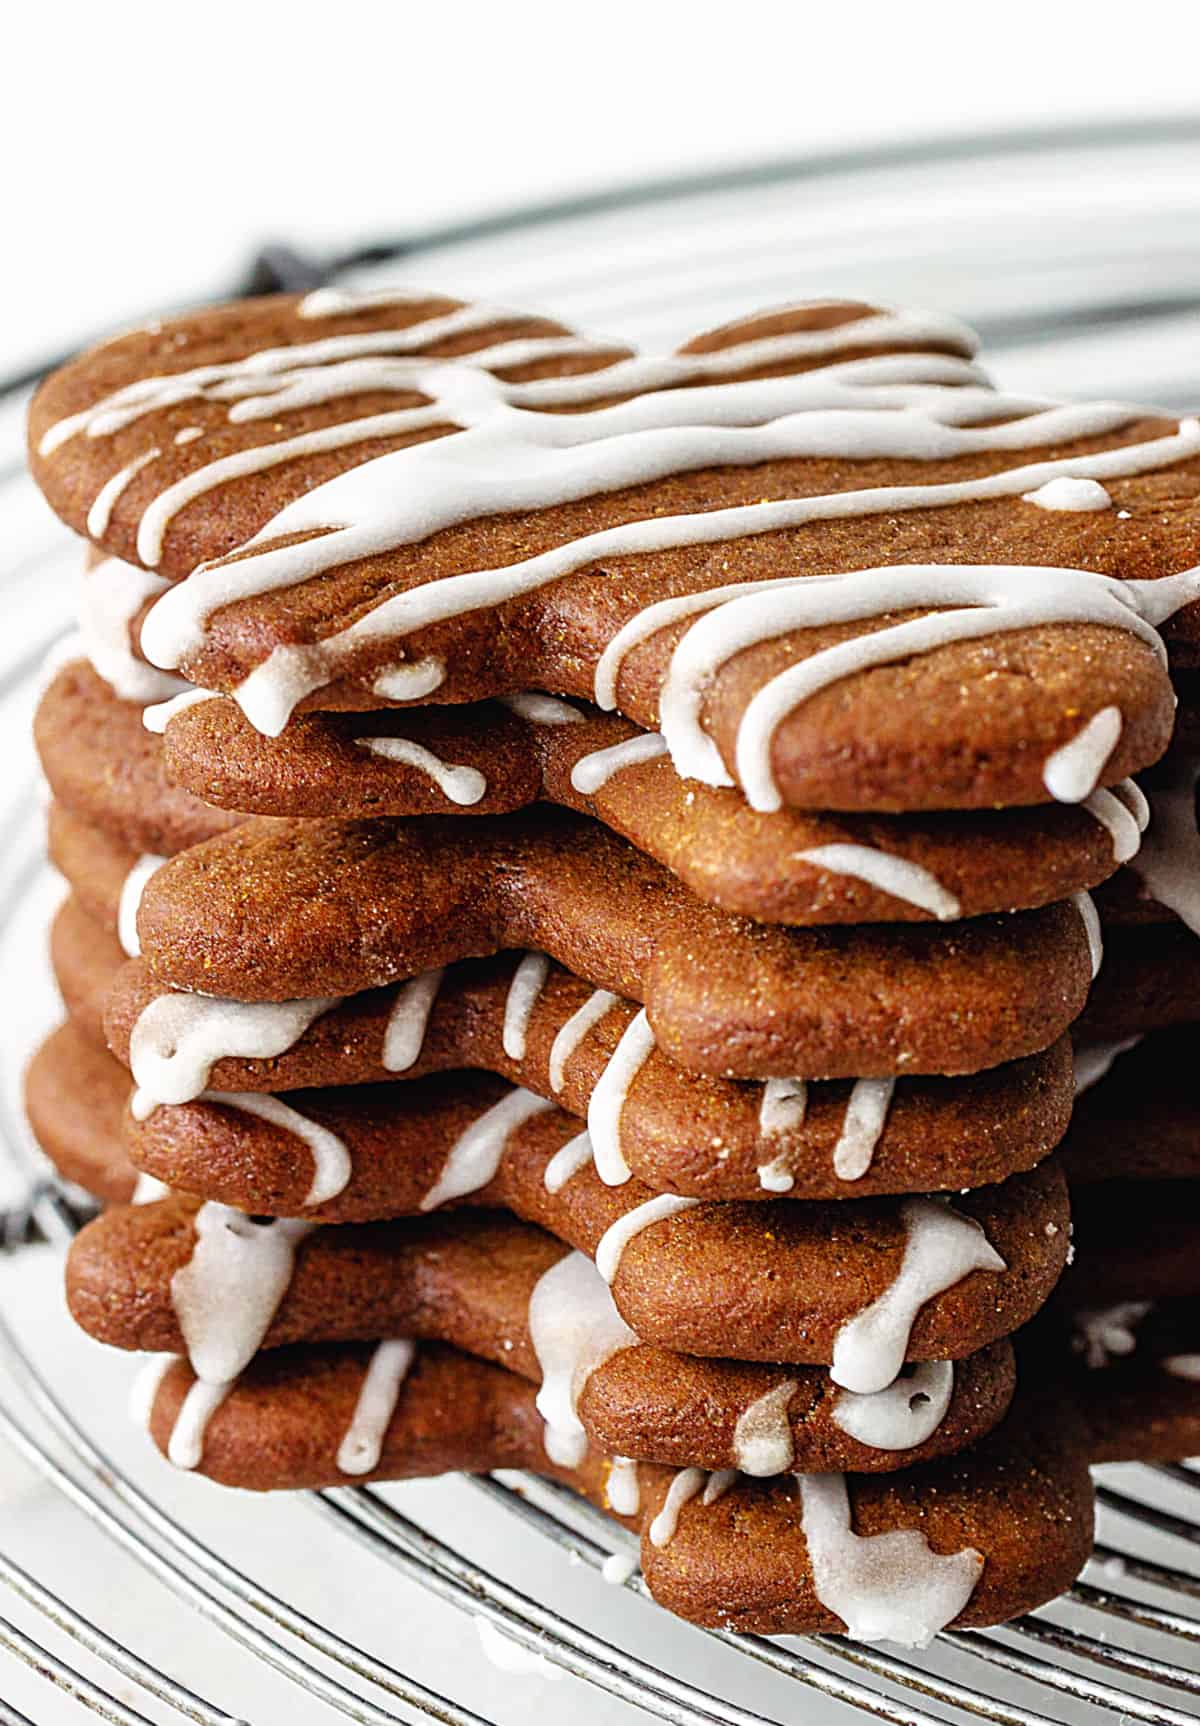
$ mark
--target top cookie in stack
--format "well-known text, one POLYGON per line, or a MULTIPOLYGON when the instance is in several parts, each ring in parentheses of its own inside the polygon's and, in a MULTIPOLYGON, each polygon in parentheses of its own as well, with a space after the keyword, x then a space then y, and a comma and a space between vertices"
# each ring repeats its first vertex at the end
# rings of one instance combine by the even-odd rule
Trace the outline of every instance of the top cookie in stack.
MULTIPOLYGON (((138 1086, 122 1132, 134 1163, 187 1197, 94 1224, 73 1256, 72 1301, 81 1321, 113 1343, 190 1353, 205 1417, 183 1450, 220 1478, 258 1486, 339 1477, 337 1466, 262 1472, 272 1396, 234 1383, 258 1348, 293 1347, 291 1393, 316 1380, 308 1349, 386 1338, 397 1323, 486 1357, 479 1331, 362 1279, 358 1226, 383 1227, 392 1254, 448 1250, 409 1219, 455 1201, 504 1207, 550 1235, 557 1342, 539 1349, 537 1281, 514 1367, 543 1380, 550 1464, 582 1466, 578 1443, 614 1443, 585 1393, 609 1356, 653 1343, 690 1412, 671 1432, 663 1363, 630 1374, 639 1421, 619 1426, 622 1454, 688 1474, 650 1482, 654 1589, 686 1615, 758 1629, 894 1626, 898 1578, 858 1593, 850 1512, 873 1534, 911 1527, 902 1493, 881 1518, 863 1480, 979 1441, 1012 1392, 981 1394, 981 1360, 1037 1312, 1065 1262, 1064 1185, 1051 1159, 1071 1110, 1069 1027, 1083 1008, 1102 950, 1091 890, 1136 853, 1146 805, 1130 779, 1166 749, 1176 705, 1159 624, 1185 669, 1199 653, 1200 427, 1116 404, 1065 407, 996 392, 954 322, 837 304, 789 308, 705 336, 660 359, 581 339, 544 320, 441 299, 323 293, 220 309, 119 338, 56 374, 33 405, 33 467, 52 505, 104 555, 85 578, 86 664, 61 670, 38 713, 39 746, 57 802, 52 845, 80 912, 55 955, 77 1028, 95 1034, 102 988, 109 1043, 138 1086), (800 1476, 808 1580, 776 1598, 777 1576, 665 1557, 700 1466, 800 1476), (706 1391, 718 1437, 696 1419, 698 1361, 785 1363, 775 1392, 706 1391), (248 1240, 237 1213, 304 1222, 258 1250, 216 1251, 213 1230, 248 1240), (900 1402, 906 1363, 960 1363, 900 1402), (842 1533, 825 1469, 853 1469, 842 1533), (787 1414, 801 1370, 824 1423, 787 1414)), ((945 1586, 932 1580, 918 1631, 1006 1616, 1060 1586, 1082 1557, 1074 1455, 1018 1454, 1000 1431, 1001 1471, 1061 1488, 1060 1536, 1020 1582, 1014 1529, 1055 1516, 1031 1495, 988 1524, 985 1451, 956 1478, 979 1549, 945 1586)), ((368 1471, 413 1469, 380 1435, 368 1471)))

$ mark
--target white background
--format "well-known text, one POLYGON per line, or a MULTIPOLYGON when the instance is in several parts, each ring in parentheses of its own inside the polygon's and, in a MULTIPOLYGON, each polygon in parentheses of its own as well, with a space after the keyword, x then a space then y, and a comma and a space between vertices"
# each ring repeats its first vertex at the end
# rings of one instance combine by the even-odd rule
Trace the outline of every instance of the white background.
POLYGON ((1068 0, 854 0, 854 4, 654 4, 655 0, 494 4, 343 0, 333 5, 64 0, 18 7, 6 25, 6 83, 0 112, 6 221, 0 367, 177 300, 221 291, 259 241, 269 238, 333 247, 368 233, 393 234, 456 216, 643 174, 891 138, 1094 117, 1196 112, 1200 105, 1200 11, 1191 0, 1144 0, 1136 6, 1068 0))

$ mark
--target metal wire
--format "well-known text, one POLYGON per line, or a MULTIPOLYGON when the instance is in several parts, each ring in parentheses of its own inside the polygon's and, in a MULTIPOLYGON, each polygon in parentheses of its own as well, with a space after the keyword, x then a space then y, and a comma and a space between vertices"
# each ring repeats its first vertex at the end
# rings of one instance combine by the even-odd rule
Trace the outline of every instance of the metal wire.
MULTIPOLYGON (((487 1622, 517 1646, 628 1707, 677 1726, 777 1726, 798 1716, 787 1686, 799 1686, 804 1719, 819 1702, 894 1726, 936 1726, 950 1718, 1014 1726, 1110 1719, 1179 1726, 1197 1717, 1200 1577, 1194 1566, 1200 1529, 1200 1473, 1183 1465, 1106 1471, 1097 1493, 1106 1528, 1085 1575, 1060 1602, 992 1632, 943 1634, 927 1654, 903 1655, 829 1636, 800 1641, 681 1630, 660 1663, 597 1631, 606 1620, 536 1596, 465 1553, 372 1489, 305 1495, 293 1514, 314 1516, 355 1576, 386 1590, 389 1573, 420 1586, 453 1611, 487 1622), (736 1697, 677 1668, 680 1648, 740 1655, 736 1697), (762 1704, 741 1700, 745 1674, 763 1679, 762 1704)), ((434 269, 471 291, 481 275, 512 300, 559 301, 566 315, 620 327, 628 315, 665 325, 679 308, 702 319, 795 274, 801 252, 810 257, 823 187, 871 181, 888 191, 900 172, 936 176, 939 163, 1023 164, 1052 178, 1063 151, 1110 190, 1112 159, 1136 165, 1141 151, 1176 149, 1200 157, 1200 128, 1140 127, 1125 131, 994 140, 880 156, 772 166, 685 187, 656 187, 359 248, 339 262, 371 266, 402 255, 412 279, 430 282, 434 269), (603 246, 586 225, 626 220, 638 227, 622 268, 599 269, 603 246), (644 284, 672 283, 651 305, 644 284), (792 217, 785 200, 803 188, 792 217)), ((427 1719, 453 1726, 487 1726, 485 1715, 414 1678, 247 1573, 132 1481, 54 1390, 10 1325, 0 1320, 0 1432, 48 1487, 154 1583, 181 1624, 193 1612, 279 1677, 280 1693, 319 1699, 329 1716, 382 1726, 427 1719)), ((1142 245, 1122 257, 1120 278, 1087 255, 1066 256, 1040 291, 1015 271, 1006 301, 951 298, 1021 361, 1071 340, 1091 390, 1122 391, 1124 378, 1091 378, 1092 352, 1077 339, 1102 328, 1111 344, 1135 338, 1138 368, 1146 367, 1145 329, 1155 344, 1148 372, 1172 401, 1200 395, 1200 375, 1178 365, 1177 328, 1200 302, 1200 263, 1176 243, 1180 213, 1164 196, 1161 251, 1142 245)), ((228 1711, 111 1634, 102 1600, 77 1601, 1 1553, 0 1581, 40 1633, 0 1616, 0 1649, 88 1712, 124 1726, 170 1717, 205 1726, 233 1726, 228 1711)), ((8 612, 23 623, 0 649, 0 725, 22 702, 43 649, 65 626, 60 538, 31 502, 20 464, 18 415, 0 393, 0 517, 10 562, 0 575, 8 612)), ((481 1507, 504 1519, 522 1548, 544 1542, 592 1572, 630 1538, 598 1512, 551 1482, 486 1477, 473 1483, 481 1507)), ((55 1181, 31 1144, 14 1098, 0 1098, 0 1136, 26 1176, 15 1202, 0 1210, 0 1253, 26 1253, 34 1241, 66 1246, 89 1211, 79 1196, 55 1181)), ((0 925, 19 919, 39 867, 28 820, 31 788, 14 777, 1 802, 0 925)), ((306 287, 328 274, 322 263, 283 248, 261 257, 240 288, 306 287)), ((962 278, 972 287, 995 278, 987 253, 978 268, 963 243, 962 278)), ((624 1585, 638 1617, 658 1612, 637 1574, 624 1585)), ((0 1726, 34 1726, 29 1716, 0 1696, 0 1726)), ((850 266, 876 292, 878 262, 865 253, 850 266)), ((1148 205, 1160 182, 1147 173, 1138 198, 1148 205)), ((1200 172, 1185 192, 1200 215, 1200 172)), ((921 256, 906 230, 903 255, 921 256)))

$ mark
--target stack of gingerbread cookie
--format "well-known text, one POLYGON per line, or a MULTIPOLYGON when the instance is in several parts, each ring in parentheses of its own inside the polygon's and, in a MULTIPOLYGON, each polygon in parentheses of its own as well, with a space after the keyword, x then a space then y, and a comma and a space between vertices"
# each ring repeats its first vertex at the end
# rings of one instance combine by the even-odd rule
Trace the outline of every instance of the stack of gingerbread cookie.
MULTIPOLYGON (((218 309, 116 339, 49 379, 32 413, 33 469, 55 509, 92 543, 78 657, 59 668, 37 714, 55 861, 72 888, 52 936, 68 1018, 30 1069, 30 1117, 56 1165, 113 1205, 78 1238, 67 1271, 73 1313, 96 1337, 156 1355, 143 1406, 167 1456, 229 1484, 268 1489, 516 1465, 560 1476, 641 1531, 645 1578, 657 1599, 697 1622, 768 1631, 836 1629, 919 1644, 944 1625, 998 1622, 1061 1590, 1090 1547, 1089 1455, 1138 1451, 1141 1431, 1069 1405, 1033 1346, 1019 1388, 1011 1338, 1040 1313, 1068 1259, 1071 1224, 1059 1159, 1074 1091, 1070 1028, 1084 1010, 1105 944, 1092 893, 1138 853, 1147 801, 1132 780, 1167 748, 1176 706, 1160 625, 1184 668, 1200 639, 1200 428, 1111 403, 1066 407, 996 392, 953 321, 840 304, 788 308, 644 357, 523 314, 419 296, 325 293, 218 309)), ((1171 1020, 1161 979, 1128 940, 1089 1003, 1095 1034, 1118 1040, 1171 1020)), ((1170 1410, 1168 1450, 1195 1412, 1170 1410)))

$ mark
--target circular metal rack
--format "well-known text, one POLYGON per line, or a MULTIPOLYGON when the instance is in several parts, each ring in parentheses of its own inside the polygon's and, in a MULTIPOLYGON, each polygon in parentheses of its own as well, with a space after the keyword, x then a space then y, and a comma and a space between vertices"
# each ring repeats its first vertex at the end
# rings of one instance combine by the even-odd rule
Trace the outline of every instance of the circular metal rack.
MULTIPOLYGON (((1200 1473, 1187 1466, 1100 1470, 1100 1543, 1084 1575, 1064 1599, 1000 1630, 940 1636, 926 1654, 901 1654, 836 1638, 768 1639, 694 1630, 654 1608, 636 1575, 618 1589, 599 1580, 601 1563, 629 1537, 563 1489, 521 1476, 463 1479, 250 1501, 164 1469, 122 1417, 121 1361, 73 1333, 58 1294, 63 1250, 88 1208, 50 1176, 19 1113, 20 1067, 54 1010, 41 946, 56 888, 41 854, 41 803, 27 726, 44 656, 70 628, 78 555, 23 477, 22 428, 30 378, 0 394, 0 721, 9 771, 1 778, 0 973, 5 978, 0 1153, 0 1574, 10 1593, 0 1624, 0 1722, 200 1722, 401 1722, 626 1721, 640 1713, 685 1726, 881 1719, 902 1726, 976 1719, 1013 1726, 1112 1719, 1169 1725, 1196 1719, 1200 1685, 1200 1473)), ((590 330, 663 344, 767 302, 831 294, 947 308, 973 320, 1004 383, 1054 394, 1120 395, 1179 409, 1200 404, 1200 128, 1182 124, 972 139, 754 167, 713 178, 637 187, 382 243, 332 261, 276 250, 258 260, 244 291, 384 275, 553 313, 590 330)))

